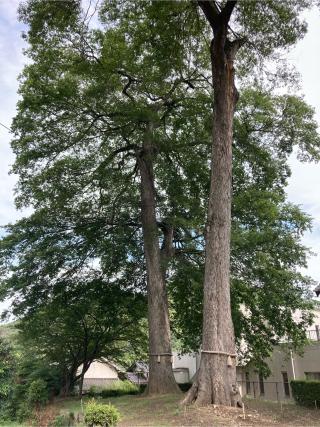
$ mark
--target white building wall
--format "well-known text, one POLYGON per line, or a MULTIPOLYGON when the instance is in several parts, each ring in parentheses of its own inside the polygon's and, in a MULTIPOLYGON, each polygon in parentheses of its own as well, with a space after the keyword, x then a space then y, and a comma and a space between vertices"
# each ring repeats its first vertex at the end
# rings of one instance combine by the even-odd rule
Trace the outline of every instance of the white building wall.
POLYGON ((92 362, 84 377, 86 379, 98 378, 103 379, 118 379, 118 374, 115 368, 105 363, 99 361, 95 361, 93 362, 92 362))
MULTIPOLYGON (((200 357, 198 353, 192 353, 181 355, 180 356, 177 352, 173 352, 173 369, 182 368, 187 368, 189 372, 189 378, 187 382, 192 381, 193 378, 199 366, 200 357)), ((180 379, 179 377, 179 381, 180 383, 180 379)))
MULTIPOLYGON (((283 346, 276 346, 270 358, 266 360, 272 374, 264 380, 264 386, 265 392, 263 396, 266 399, 275 400, 279 399, 282 400, 292 398, 290 389, 290 397, 286 396, 285 389, 283 382, 283 372, 287 373, 289 384, 292 379, 306 379, 306 372, 316 377, 316 373, 320 374, 320 341, 313 341, 304 348, 304 352, 301 356, 294 353, 290 354, 290 351, 283 346)), ((252 382, 250 389, 250 394, 253 395, 255 394, 260 396, 260 392, 259 375, 253 368, 243 367, 238 369, 241 376, 241 387, 242 395, 246 394, 246 373, 249 373, 249 381, 252 382)), ((315 332, 316 326, 320 326, 320 310, 314 310, 314 324, 308 329, 313 332, 310 336, 314 339, 318 338, 315 332)), ((300 314, 296 313, 294 318, 299 319, 300 314)))

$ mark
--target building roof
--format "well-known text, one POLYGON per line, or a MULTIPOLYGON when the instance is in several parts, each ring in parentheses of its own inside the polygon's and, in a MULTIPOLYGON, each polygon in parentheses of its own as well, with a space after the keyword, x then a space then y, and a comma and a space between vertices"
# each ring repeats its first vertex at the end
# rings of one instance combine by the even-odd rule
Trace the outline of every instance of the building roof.
POLYGON ((147 363, 143 361, 137 361, 132 364, 127 371, 128 372, 133 372, 148 373, 149 371, 149 367, 147 363))

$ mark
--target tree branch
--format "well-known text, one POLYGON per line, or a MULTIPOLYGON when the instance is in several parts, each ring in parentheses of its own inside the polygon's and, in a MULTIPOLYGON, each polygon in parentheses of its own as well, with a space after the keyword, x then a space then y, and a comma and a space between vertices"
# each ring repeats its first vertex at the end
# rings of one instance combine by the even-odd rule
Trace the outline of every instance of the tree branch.
POLYGON ((211 26, 213 30, 214 29, 218 26, 220 13, 214 1, 204 1, 198 0, 198 4, 202 10, 211 26))
POLYGON ((128 97, 132 102, 135 102, 135 98, 128 92, 128 90, 132 84, 133 83, 137 82, 138 80, 130 75, 124 71, 120 70, 117 70, 117 73, 122 76, 127 78, 128 80, 122 91, 122 93, 128 97))
POLYGON ((208 1, 204 1, 198 0, 198 4, 202 10, 206 17, 210 25, 214 32, 218 30, 219 27, 223 24, 228 25, 231 16, 235 6, 238 0, 227 0, 227 1, 223 9, 220 10, 215 2, 210 0, 208 1))
POLYGON ((235 6, 237 2, 237 0, 227 0, 227 2, 225 6, 221 11, 221 19, 223 19, 223 22, 227 24, 228 24, 233 11, 235 6))

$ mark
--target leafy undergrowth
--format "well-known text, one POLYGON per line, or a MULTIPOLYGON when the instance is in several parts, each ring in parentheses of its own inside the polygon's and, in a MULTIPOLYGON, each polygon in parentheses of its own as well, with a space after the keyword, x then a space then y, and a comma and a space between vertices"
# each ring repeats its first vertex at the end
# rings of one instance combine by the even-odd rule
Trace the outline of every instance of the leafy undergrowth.
MULTIPOLYGON (((181 395, 168 395, 157 397, 145 397, 131 395, 98 400, 102 403, 111 403, 117 407, 121 414, 121 421, 118 427, 147 426, 259 426, 269 426, 273 425, 282 426, 320 426, 320 410, 303 408, 291 403, 279 404, 279 403, 260 400, 245 400, 245 420, 242 410, 222 407, 209 407, 199 408, 194 406, 184 407, 180 405, 181 395)), ((80 400, 70 398, 56 401, 52 408, 56 413, 65 414, 74 413, 77 420, 76 427, 84 427, 80 400)), ((9 426, 9 424, 0 424, 0 426, 9 426)), ((11 423, 12 427, 17 425, 11 423)))

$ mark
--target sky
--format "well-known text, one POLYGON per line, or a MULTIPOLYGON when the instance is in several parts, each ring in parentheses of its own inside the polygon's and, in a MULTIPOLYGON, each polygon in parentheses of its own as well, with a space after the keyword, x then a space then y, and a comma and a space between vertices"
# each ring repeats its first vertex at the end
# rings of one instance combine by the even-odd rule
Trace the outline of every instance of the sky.
MULTIPOLYGON (((9 128, 12 118, 15 114, 15 108, 18 97, 17 93, 18 85, 18 77, 22 70, 25 60, 23 56, 23 50, 26 46, 21 37, 23 25, 17 21, 16 10, 20 0, 0 0, 0 122, 9 128)), ((289 200, 301 206, 303 210, 313 217, 313 230, 305 235, 303 239, 304 244, 312 249, 316 255, 309 259, 308 268, 304 272, 320 282, 320 196, 319 192, 320 182, 320 164, 302 164, 293 157, 289 160, 293 172, 287 190, 289 200)), ((289 55, 290 64, 295 65, 301 76, 301 91, 305 96, 306 101, 315 109, 316 117, 320 126, 320 86, 319 82, 320 58, 319 52, 320 42, 320 15, 318 10, 314 9, 306 14, 309 29, 307 34, 303 40, 299 42, 289 55)), ((10 133, 0 124, 0 225, 4 225, 21 217, 23 213, 16 210, 14 204, 14 186, 17 178, 13 175, 9 175, 9 171, 14 159, 10 146, 10 133)), ((0 311, 5 306, 0 303, 0 311)))

